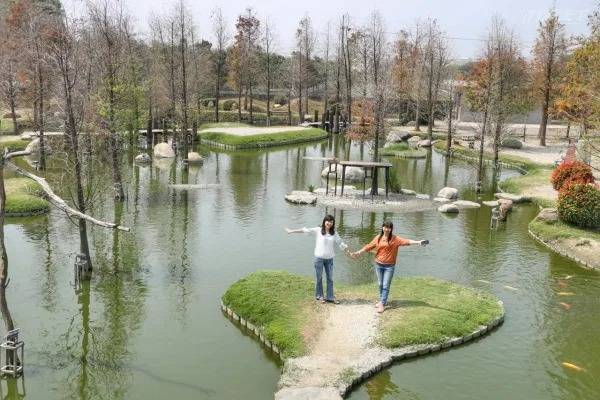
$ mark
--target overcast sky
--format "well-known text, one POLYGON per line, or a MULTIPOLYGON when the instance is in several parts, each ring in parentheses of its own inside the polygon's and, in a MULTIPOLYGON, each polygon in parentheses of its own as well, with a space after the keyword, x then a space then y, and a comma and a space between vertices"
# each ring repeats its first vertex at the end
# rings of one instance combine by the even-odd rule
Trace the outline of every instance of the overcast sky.
MULTIPOLYGON (((515 30, 527 56, 532 43, 535 39, 538 23, 554 5, 569 34, 579 35, 587 32, 587 17, 597 6, 600 0, 477 0, 459 1, 437 0, 308 0, 293 1, 269 0, 229 0, 225 1, 205 0, 186 0, 186 5, 191 12, 201 37, 212 40, 210 16, 212 8, 220 6, 229 24, 229 30, 233 33, 235 17, 251 6, 261 20, 268 17, 276 29, 279 52, 288 53, 294 45, 294 32, 300 18, 308 13, 318 34, 317 46, 322 45, 328 20, 335 26, 344 12, 349 13, 354 24, 363 24, 371 12, 376 9, 385 17, 386 29, 391 35, 403 29, 410 29, 417 20, 430 17, 438 19, 442 28, 451 40, 453 55, 457 60, 477 57, 486 30, 493 15, 498 14, 504 17, 508 24, 515 30)), ((121 0, 134 19, 140 33, 146 34, 149 16, 168 13, 174 6, 176 0, 121 0)), ((79 14, 83 11, 86 0, 61 0, 69 13, 79 14)))

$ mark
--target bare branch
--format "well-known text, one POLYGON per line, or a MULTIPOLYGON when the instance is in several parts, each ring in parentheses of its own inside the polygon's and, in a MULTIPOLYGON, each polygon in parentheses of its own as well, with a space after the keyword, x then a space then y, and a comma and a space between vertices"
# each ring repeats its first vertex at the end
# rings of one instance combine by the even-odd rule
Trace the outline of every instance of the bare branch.
POLYGON ((83 219, 95 225, 111 229, 117 229, 123 231, 129 232, 131 228, 109 222, 98 220, 71 207, 61 198, 55 194, 50 186, 45 179, 28 172, 8 161, 11 158, 18 156, 22 156, 32 154, 28 151, 17 151, 19 152, 6 153, 3 157, 6 166, 24 176, 37 182, 42 188, 46 194, 48 201, 64 212, 70 217, 74 217, 79 219, 83 219))

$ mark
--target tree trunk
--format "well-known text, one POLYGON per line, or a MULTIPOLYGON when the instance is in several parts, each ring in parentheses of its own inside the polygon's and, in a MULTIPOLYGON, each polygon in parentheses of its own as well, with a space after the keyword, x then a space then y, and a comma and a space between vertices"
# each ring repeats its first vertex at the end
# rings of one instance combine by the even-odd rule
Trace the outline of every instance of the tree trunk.
POLYGON ((109 83, 108 92, 109 96, 108 109, 109 137, 109 147, 111 160, 112 174, 114 190, 114 199, 118 201, 124 201, 124 194, 121 177, 119 161, 119 151, 118 147, 115 117, 115 104, 116 102, 114 90, 115 86, 115 73, 111 70, 108 77, 109 83))
POLYGON ((298 86, 299 93, 298 102, 298 109, 299 119, 299 123, 303 123, 304 121, 304 114, 302 106, 302 86, 301 82, 298 86))
MULTIPOLYGON (((11 117, 13 124, 13 135, 18 135, 18 124, 16 114, 16 92, 11 75, 8 80, 9 88, 8 92, 9 96, 9 104, 11 112, 11 117)), ((9 61, 9 66, 13 65, 9 61)), ((8 72, 11 73, 10 67, 8 72)))
POLYGON ((540 141, 540 146, 546 146, 546 133, 548 118, 548 112, 550 97, 550 92, 548 87, 546 87, 544 95, 544 99, 542 107, 542 117, 540 125, 538 134, 540 141))
MULTIPOLYGON (((182 21, 181 25, 181 36, 180 45, 181 53, 180 52, 181 59, 181 69, 182 73, 181 80, 182 93, 181 91, 182 101, 182 129, 183 151, 183 156, 186 160, 188 156, 188 110, 187 87, 186 58, 186 48, 185 29, 185 25, 182 21)), ((184 164, 184 169, 187 168, 187 164, 184 164)), ((183 16, 181 20, 184 21, 183 16)))
POLYGON ((250 111, 249 109, 250 115, 250 124, 252 125, 254 124, 253 111, 253 98, 252 85, 250 85, 249 88, 250 106, 250 111))
POLYGON ((43 76, 39 59, 36 66, 37 71, 38 101, 38 108, 39 106, 38 117, 39 140, 40 146, 39 157, 39 166, 41 169, 45 169, 46 160, 45 159, 45 144, 44 135, 45 127, 44 108, 45 110, 44 101, 44 83, 43 76))
POLYGON ((571 122, 572 121, 568 120, 568 123, 566 131, 566 138, 568 139, 570 138, 569 134, 570 135, 571 122))
POLYGON ((446 142, 446 151, 449 156, 450 149, 451 151, 452 139, 452 121, 454 104, 452 99, 449 104, 448 121, 447 141, 446 142))
POLYGON ((240 122, 242 121, 241 112, 242 102, 241 104, 242 93, 242 89, 241 85, 238 89, 238 122, 240 122))
POLYGON ((288 125, 291 126, 292 124, 292 120, 291 101, 291 91, 292 90, 288 89, 288 100, 287 104, 288 112, 288 125))
POLYGON ((220 51, 219 51, 217 64, 215 92, 215 122, 219 122, 219 112, 220 92, 221 67, 220 57, 221 57, 220 51))
POLYGON ((420 131, 420 101, 418 98, 416 102, 415 119, 415 131, 420 131))

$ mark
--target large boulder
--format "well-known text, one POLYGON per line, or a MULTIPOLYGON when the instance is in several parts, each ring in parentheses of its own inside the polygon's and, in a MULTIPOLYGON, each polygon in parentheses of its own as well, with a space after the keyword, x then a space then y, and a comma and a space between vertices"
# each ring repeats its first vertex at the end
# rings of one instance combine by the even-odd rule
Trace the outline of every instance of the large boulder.
POLYGON ((438 211, 442 213, 457 213, 459 212, 459 208, 454 204, 451 203, 447 204, 442 204, 439 208, 438 206, 438 211))
POLYGON ((188 153, 187 162, 190 164, 198 164, 203 163, 203 159, 201 155, 199 153, 195 152, 190 152, 188 153))
POLYGON ((422 139, 418 136, 412 136, 407 140, 409 144, 412 144, 416 146, 421 140, 422 139))
POLYGON ((505 209, 509 211, 512 210, 513 205, 513 201, 512 200, 504 199, 499 199, 498 201, 500 208, 505 209))
POLYGON ((436 197, 450 199, 450 200, 458 198, 458 190, 455 188, 449 187, 445 187, 439 191, 436 197))
POLYGON ((495 197, 499 199, 503 199, 510 200, 514 203, 518 203, 529 202, 530 200, 528 197, 524 196, 507 193, 501 192, 503 193, 495 193, 495 197))
POLYGON ((151 163, 152 161, 150 156, 146 153, 142 153, 138 155, 137 155, 134 160, 137 163, 145 164, 147 163, 151 163))
POLYGON ((418 147, 431 147, 432 145, 432 141, 427 139, 423 140, 420 140, 417 144, 418 147))
POLYGON ((481 206, 480 204, 475 202, 464 200, 458 200, 453 203, 453 204, 460 208, 480 208, 481 206))
POLYGON ((558 221, 558 214, 556 209, 550 208, 545 208, 540 211, 540 212, 537 217, 537 219, 542 221, 549 222, 554 222, 558 221))
MULTIPOLYGON (((362 168, 358 167, 348 166, 345 170, 345 182, 362 182, 365 176, 362 168)), ((341 183, 342 166, 336 164, 332 167, 332 171, 335 171, 335 168, 337 168, 338 178, 341 183)), ((329 170, 329 166, 322 171, 321 176, 326 177, 329 170)))
POLYGON ((296 204, 315 204, 317 200, 316 194, 311 192, 305 191, 293 191, 284 197, 286 201, 296 204))
POLYGON ((400 193, 407 195, 415 195, 417 194, 414 190, 406 189, 400 189, 400 193))
POLYGON ((175 153, 171 146, 167 143, 162 142, 164 143, 159 143, 155 145, 153 151, 154 157, 161 158, 173 158, 175 157, 175 153))

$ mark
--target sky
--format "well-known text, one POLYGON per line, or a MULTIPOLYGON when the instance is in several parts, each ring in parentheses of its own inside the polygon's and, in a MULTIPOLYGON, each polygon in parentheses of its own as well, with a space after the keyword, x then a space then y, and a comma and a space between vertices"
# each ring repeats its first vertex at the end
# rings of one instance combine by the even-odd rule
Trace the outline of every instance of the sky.
MULTIPOLYGON (((579 35, 587 33, 587 16, 600 5, 600 0, 473 0, 455 1, 433 0, 305 0, 298 1, 264 0, 229 0, 225 1, 205 0, 185 0, 185 4, 191 13, 200 36, 212 42, 210 11, 219 5, 227 21, 229 32, 233 34, 236 17, 248 7, 252 7, 261 21, 267 18, 275 28, 278 51, 287 55, 294 46, 294 33, 300 19, 307 14, 311 17, 317 36, 317 51, 324 49, 326 28, 329 21, 333 32, 343 13, 349 13, 352 22, 358 26, 364 24, 373 10, 378 10, 383 16, 391 40, 397 31, 410 29, 417 21, 429 18, 437 19, 450 42, 453 58, 459 60, 478 58, 491 18, 499 14, 515 32, 523 48, 524 55, 528 56, 537 33, 538 22, 546 16, 550 8, 554 6, 569 35, 579 35)), ((140 34, 148 33, 148 21, 151 16, 169 13, 174 7, 177 0, 121 0, 132 17, 140 34)), ((74 15, 81 15, 86 0, 62 0, 67 11, 74 15)))

